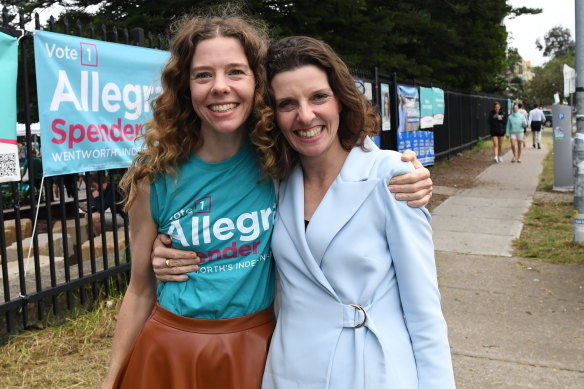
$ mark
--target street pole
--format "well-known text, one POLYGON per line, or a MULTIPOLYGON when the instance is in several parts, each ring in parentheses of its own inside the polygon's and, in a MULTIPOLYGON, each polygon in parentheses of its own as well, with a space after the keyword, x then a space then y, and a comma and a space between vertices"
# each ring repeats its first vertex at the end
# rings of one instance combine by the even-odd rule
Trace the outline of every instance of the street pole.
POLYGON ((574 210, 573 214, 574 232, 574 241, 578 243, 584 244, 584 0, 575 0, 575 33, 576 55, 576 122, 577 130, 573 148, 573 159, 575 168, 574 187, 574 210))

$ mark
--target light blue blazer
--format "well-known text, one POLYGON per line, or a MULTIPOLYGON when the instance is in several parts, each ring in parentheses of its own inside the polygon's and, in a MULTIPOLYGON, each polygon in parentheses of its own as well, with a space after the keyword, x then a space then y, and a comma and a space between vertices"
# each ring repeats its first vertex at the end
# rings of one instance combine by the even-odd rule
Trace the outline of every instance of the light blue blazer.
POLYGON ((415 389, 455 388, 446 324, 441 311, 429 214, 425 209, 408 207, 406 202, 396 200, 386 187, 389 177, 413 170, 412 164, 401 162, 399 153, 379 150, 368 138, 365 144, 371 152, 365 152, 356 146, 350 153, 339 175, 331 186, 315 212, 306 230, 303 218, 304 200, 303 175, 300 165, 296 167, 288 180, 281 183, 279 206, 272 239, 272 248, 281 283, 281 304, 276 328, 272 339, 262 389, 415 389))

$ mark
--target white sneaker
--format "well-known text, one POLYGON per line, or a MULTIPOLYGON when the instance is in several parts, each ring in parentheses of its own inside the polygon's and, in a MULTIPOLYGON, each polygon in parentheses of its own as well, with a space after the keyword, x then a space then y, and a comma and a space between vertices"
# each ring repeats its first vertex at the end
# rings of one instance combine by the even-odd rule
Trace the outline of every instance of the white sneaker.
POLYGON ((494 159, 495 162, 498 163, 499 163, 499 161, 498 156, 495 156, 494 159))
POLYGON ((498 162, 502 163, 503 162, 504 162, 503 158, 499 156, 498 158, 498 162))

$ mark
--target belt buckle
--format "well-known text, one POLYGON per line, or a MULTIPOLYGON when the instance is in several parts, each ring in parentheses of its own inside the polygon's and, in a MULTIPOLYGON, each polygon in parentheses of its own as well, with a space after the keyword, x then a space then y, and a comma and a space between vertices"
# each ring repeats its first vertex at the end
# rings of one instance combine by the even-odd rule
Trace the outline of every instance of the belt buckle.
POLYGON ((348 305, 360 311, 363 313, 364 317, 362 322, 352 327, 355 328, 360 328, 364 326, 367 320, 367 315, 365 310, 362 306, 355 304, 350 304, 348 305))

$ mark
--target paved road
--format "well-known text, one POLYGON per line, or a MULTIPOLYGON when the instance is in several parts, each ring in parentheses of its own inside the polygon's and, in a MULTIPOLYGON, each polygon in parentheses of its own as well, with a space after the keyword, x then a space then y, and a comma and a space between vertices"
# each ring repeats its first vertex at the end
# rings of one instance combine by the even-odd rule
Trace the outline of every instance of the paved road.
POLYGON ((479 176, 475 187, 456 193, 434 209, 432 221, 444 312, 449 325, 449 333, 458 388, 480 389, 501 388, 584 389, 584 265, 554 265, 512 256, 512 241, 520 235, 522 227, 522 216, 528 209, 533 199, 546 150, 528 148, 522 157, 522 164, 511 163, 511 152, 504 156, 506 162, 492 165, 479 176))

